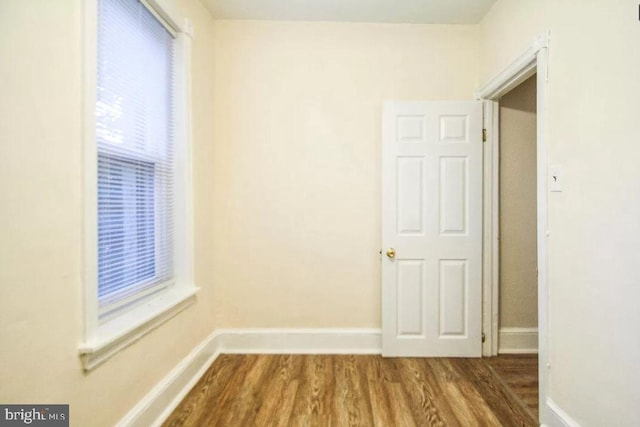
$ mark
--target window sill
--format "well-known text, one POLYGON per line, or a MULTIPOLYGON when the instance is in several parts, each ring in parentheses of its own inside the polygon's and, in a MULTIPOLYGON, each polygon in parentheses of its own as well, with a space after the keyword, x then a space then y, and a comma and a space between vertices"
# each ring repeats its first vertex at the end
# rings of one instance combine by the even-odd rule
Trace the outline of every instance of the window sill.
POLYGON ((90 371, 104 362, 126 347, 137 341, 145 335, 171 318, 195 302, 197 292, 200 288, 194 287, 179 288, 175 287, 161 294, 138 307, 99 326, 95 336, 89 341, 80 345, 79 351, 84 371, 90 371))

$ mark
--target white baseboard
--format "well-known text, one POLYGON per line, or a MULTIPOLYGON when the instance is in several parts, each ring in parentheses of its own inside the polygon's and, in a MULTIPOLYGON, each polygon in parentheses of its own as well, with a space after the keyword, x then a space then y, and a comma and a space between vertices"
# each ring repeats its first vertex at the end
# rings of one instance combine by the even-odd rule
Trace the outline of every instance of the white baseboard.
POLYGON ((221 345, 220 352, 231 354, 249 354, 253 353, 276 354, 280 353, 293 354, 381 354, 381 329, 229 329, 217 331, 221 345))
POLYGON ((218 349, 220 345, 215 332, 201 343, 171 371, 137 404, 119 421, 116 427, 142 426, 160 426, 208 369, 220 353, 218 349))
POLYGON ((580 427, 580 425, 574 420, 551 399, 547 398, 545 402, 546 404, 546 416, 548 422, 546 422, 541 426, 552 427, 580 427))
POLYGON ((498 354, 538 354, 538 328, 505 327, 499 329, 498 354))
POLYGON ((215 331, 200 344, 168 374, 137 404, 118 422, 117 427, 160 426, 207 370, 221 353, 234 354, 280 354, 381 354, 381 329, 225 329, 215 331))

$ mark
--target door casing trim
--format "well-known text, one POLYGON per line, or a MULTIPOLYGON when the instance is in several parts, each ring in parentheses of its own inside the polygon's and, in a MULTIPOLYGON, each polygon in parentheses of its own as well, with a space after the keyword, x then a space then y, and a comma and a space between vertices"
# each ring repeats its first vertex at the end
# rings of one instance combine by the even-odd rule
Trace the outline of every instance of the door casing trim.
POLYGON ((535 37, 531 45, 520 54, 512 63, 476 91, 476 99, 485 101, 485 128, 488 134, 484 152, 485 156, 483 178, 485 192, 483 210, 483 331, 486 337, 483 347, 483 356, 497 356, 498 342, 498 269, 499 265, 498 228, 498 173, 499 125, 497 112, 498 102, 502 96, 534 74, 537 82, 537 136, 536 140, 537 164, 537 253, 538 281, 538 349, 539 397, 540 423, 554 425, 557 420, 552 409, 547 405, 549 381, 549 330, 548 307, 549 303, 548 280, 548 250, 547 165, 547 117, 546 98, 548 78, 548 57, 550 34, 548 30, 535 37))

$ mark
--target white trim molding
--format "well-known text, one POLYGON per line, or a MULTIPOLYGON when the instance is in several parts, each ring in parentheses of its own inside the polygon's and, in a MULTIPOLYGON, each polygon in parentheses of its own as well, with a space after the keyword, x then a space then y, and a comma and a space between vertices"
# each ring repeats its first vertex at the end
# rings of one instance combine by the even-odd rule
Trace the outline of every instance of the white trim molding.
POLYGON ((198 345, 137 404, 117 423, 117 427, 134 427, 160 426, 205 373, 220 354, 219 349, 220 345, 218 335, 215 331, 198 345))
POLYGON ((498 99, 531 76, 536 72, 537 64, 537 56, 539 51, 544 48, 548 48, 550 37, 549 32, 537 35, 530 46, 515 60, 507 67, 475 92, 476 99, 489 99, 493 100, 498 99))
POLYGON ((221 329, 214 332, 204 340, 168 374, 136 405, 118 422, 117 427, 136 427, 159 426, 163 423, 196 383, 206 372, 218 356, 223 353, 232 354, 381 354, 381 329, 221 329))
POLYGON ((254 353, 271 354, 381 354, 381 329, 224 329, 216 332, 220 336, 221 352, 231 354, 250 354, 254 353))
POLYGON ((523 82, 536 73, 536 69, 538 64, 538 52, 549 47, 550 34, 546 32, 537 35, 529 47, 523 52, 505 69, 478 89, 475 94, 477 99, 500 99, 503 95, 523 82))
POLYGON ((499 329, 499 333, 498 354, 538 354, 538 328, 536 327, 525 328, 521 327, 504 327, 499 329))
POLYGON ((106 361, 121 350, 136 342, 149 332, 158 327, 194 303, 196 299, 197 287, 183 289, 179 288, 173 288, 124 314, 115 318, 101 327, 98 333, 94 334, 91 339, 78 347, 84 371, 90 371, 106 361))
MULTIPOLYGON (((548 277, 548 259, 547 176, 547 117, 546 96, 549 77, 548 60, 550 33, 546 31, 535 38, 528 48, 501 72, 476 91, 476 98, 488 101, 499 101, 500 97, 535 73, 537 85, 537 135, 536 144, 537 166, 536 174, 537 178, 537 239, 538 245, 537 256, 538 278, 538 321, 539 385, 540 419, 543 423, 555 418, 546 403, 549 393, 548 389, 549 340, 548 308, 549 304, 548 277)), ((484 300, 484 307, 491 315, 485 316, 483 329, 487 335, 492 333, 493 321, 497 312, 497 303, 494 307, 493 300, 484 300)), ((485 299, 489 294, 493 299, 498 292, 497 283, 493 274, 492 283, 485 282, 483 286, 493 286, 492 292, 484 291, 485 299)), ((494 182, 497 175, 491 168, 485 168, 484 181, 491 181, 491 187, 498 184, 494 182)), ((497 124, 488 130, 489 134, 487 140, 487 144, 497 144, 497 124)), ((485 228, 485 239, 492 239, 492 231, 485 228)), ((495 195, 494 191, 485 184, 485 191, 495 195)), ((490 242, 485 242, 485 249, 491 246, 490 242)), ((492 349, 485 347, 485 354, 492 349)), ((492 258, 498 257, 497 250, 492 258)), ((498 150, 496 145, 492 150, 498 150)), ((490 213, 496 216, 496 211, 490 213)), ((485 166, 492 164, 485 162, 485 166)), ((485 261, 485 268, 489 265, 485 261)), ((485 206, 484 213, 488 211, 485 206)))
POLYGON ((547 423, 541 425, 548 427, 581 427, 579 423, 578 423, 572 418, 554 402, 551 398, 547 398, 545 403, 549 413, 550 419, 547 423))
POLYGON ((491 100, 483 100, 483 129, 488 130, 484 146, 483 191, 483 324, 484 339, 483 344, 483 357, 498 356, 499 299, 499 211, 499 103, 491 100))

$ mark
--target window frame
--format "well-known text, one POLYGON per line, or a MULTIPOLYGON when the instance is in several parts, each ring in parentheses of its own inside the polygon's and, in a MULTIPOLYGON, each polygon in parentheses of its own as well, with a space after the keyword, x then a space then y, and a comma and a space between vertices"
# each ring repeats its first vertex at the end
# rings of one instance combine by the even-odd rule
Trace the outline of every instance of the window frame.
POLYGON ((98 297, 98 216, 97 183, 98 155, 96 133, 97 59, 98 0, 85 0, 83 4, 83 96, 84 202, 83 229, 84 281, 83 285, 84 319, 83 341, 78 348, 84 371, 90 371, 180 312, 195 302, 197 290, 193 278, 193 220, 192 173, 191 84, 191 45, 194 35, 191 23, 170 9, 164 0, 138 0, 175 36, 174 67, 174 168, 175 179, 173 264, 174 276, 167 287, 150 296, 141 295, 141 299, 125 309, 115 310, 101 318, 98 297))

